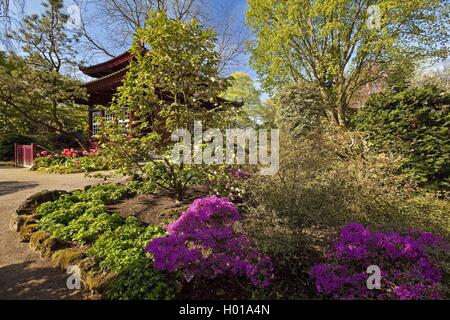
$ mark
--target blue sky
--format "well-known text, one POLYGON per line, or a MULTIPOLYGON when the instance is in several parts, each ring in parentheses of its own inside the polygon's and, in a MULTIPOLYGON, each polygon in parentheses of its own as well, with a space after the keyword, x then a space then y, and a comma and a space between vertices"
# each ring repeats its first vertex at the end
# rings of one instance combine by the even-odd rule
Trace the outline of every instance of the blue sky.
MULTIPOLYGON (((211 6, 211 10, 215 10, 214 14, 220 14, 220 9, 225 5, 233 10, 233 15, 237 21, 244 21, 245 13, 247 9, 247 0, 205 0, 207 5, 211 6)), ((244 56, 241 60, 241 66, 235 71, 243 71, 248 73, 255 81, 255 85, 260 88, 257 78, 256 74, 253 69, 249 65, 248 60, 248 56, 244 56)), ((38 13, 42 11, 41 0, 27 0, 25 10, 27 14, 38 13)), ((74 3, 70 0, 66 0, 65 3, 66 7, 68 7, 74 3)), ((263 92, 262 97, 265 101, 269 96, 263 92)))

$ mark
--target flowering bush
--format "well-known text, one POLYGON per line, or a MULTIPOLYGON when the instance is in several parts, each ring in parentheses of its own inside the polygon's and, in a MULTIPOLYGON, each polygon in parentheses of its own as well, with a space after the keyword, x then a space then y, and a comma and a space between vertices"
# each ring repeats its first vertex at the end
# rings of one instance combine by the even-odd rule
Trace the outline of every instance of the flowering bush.
POLYGON ((209 278, 214 278, 225 273, 231 273, 237 276, 247 276, 255 286, 268 287, 274 277, 271 261, 269 257, 261 255, 247 237, 236 232, 233 227, 241 218, 235 206, 226 198, 212 196, 195 200, 179 219, 169 225, 167 230, 169 235, 168 237, 154 239, 146 246, 146 251, 152 254, 154 258, 154 268, 161 270, 166 270, 172 272, 181 271, 188 282, 195 276, 201 276, 209 278))
POLYGON ((62 150, 64 151, 51 153, 48 151, 44 151, 37 153, 34 161, 32 170, 41 171, 48 173, 65 173, 88 172, 109 169, 109 165, 106 164, 99 155, 99 149, 91 149, 88 151, 82 151, 71 148, 62 150))
POLYGON ((42 151, 36 154, 36 158, 42 157, 46 157, 53 160, 58 163, 62 162, 68 158, 73 158, 81 156, 93 156, 99 152, 100 151, 98 148, 94 149, 90 149, 89 152, 85 150, 82 151, 71 148, 72 149, 65 149, 59 153, 58 152, 50 153, 48 152, 50 151, 42 151))
POLYGON ((238 168, 231 168, 225 164, 221 166, 212 166, 206 170, 206 184, 208 188, 208 192, 215 195, 229 198, 234 202, 240 202, 246 198, 247 193, 246 186, 249 179, 254 175, 238 168))
POLYGON ((315 281, 318 292, 335 299, 440 299, 444 298, 442 283, 443 275, 440 265, 441 259, 448 259, 449 249, 448 244, 441 238, 430 233, 412 231, 408 233, 373 231, 359 224, 349 224, 342 229, 338 240, 334 242, 331 249, 326 256, 326 262, 315 265, 310 274, 315 281), (366 282, 368 277, 366 269, 372 265, 378 265, 381 271, 381 289, 368 290, 366 282))

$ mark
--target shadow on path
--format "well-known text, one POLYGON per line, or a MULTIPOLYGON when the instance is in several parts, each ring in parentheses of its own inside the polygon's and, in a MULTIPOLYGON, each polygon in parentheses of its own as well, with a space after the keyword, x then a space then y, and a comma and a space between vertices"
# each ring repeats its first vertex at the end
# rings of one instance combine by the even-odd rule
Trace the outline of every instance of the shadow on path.
POLYGON ((0 299, 16 300, 25 299, 81 299, 79 291, 66 289, 65 284, 68 276, 56 269, 52 268, 39 268, 33 267, 32 262, 27 261, 22 263, 8 265, 0 268, 0 299))
POLYGON ((27 189, 33 188, 39 185, 38 183, 34 182, 29 182, 9 181, 0 181, 0 196, 15 193, 22 190, 27 189))

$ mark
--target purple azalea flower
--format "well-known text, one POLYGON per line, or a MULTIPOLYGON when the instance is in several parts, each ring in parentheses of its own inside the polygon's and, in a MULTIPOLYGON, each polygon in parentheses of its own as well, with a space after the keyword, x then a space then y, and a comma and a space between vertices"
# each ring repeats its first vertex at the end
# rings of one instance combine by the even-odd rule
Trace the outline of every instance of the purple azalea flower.
POLYGON ((444 296, 441 283, 443 277, 435 253, 442 253, 447 255, 450 253, 449 246, 442 238, 429 233, 414 231, 408 233, 373 231, 359 224, 349 224, 342 229, 339 238, 332 244, 331 249, 326 253, 324 262, 315 265, 309 275, 314 279, 318 292, 335 299, 442 299, 444 296), (368 276, 366 269, 373 264, 381 268, 381 290, 368 290, 366 283, 368 276))
POLYGON ((174 222, 167 227, 169 237, 153 239, 146 247, 146 251, 153 255, 155 268, 172 272, 179 271, 192 277, 201 276, 213 278, 228 272, 238 276, 246 276, 255 286, 268 287, 274 278, 273 269, 270 258, 259 253, 252 242, 244 235, 237 233, 233 228, 234 224, 241 219, 239 212, 229 199, 212 196, 195 200, 187 210, 174 222))

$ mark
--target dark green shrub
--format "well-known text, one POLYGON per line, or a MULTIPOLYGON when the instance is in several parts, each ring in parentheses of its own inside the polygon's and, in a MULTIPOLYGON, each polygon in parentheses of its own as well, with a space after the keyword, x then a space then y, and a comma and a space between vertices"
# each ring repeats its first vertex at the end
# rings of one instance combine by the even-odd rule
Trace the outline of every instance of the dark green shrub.
POLYGON ((368 133, 370 141, 377 150, 399 153, 403 156, 401 168, 404 173, 418 181, 423 186, 450 190, 450 93, 446 93, 434 86, 426 86, 418 88, 411 88, 398 92, 386 92, 370 96, 365 106, 356 115, 353 120, 355 127, 368 133))
POLYGON ((278 122, 280 127, 290 134, 292 137, 297 138, 315 129, 321 125, 321 121, 325 118, 325 113, 318 90, 310 85, 305 83, 296 83, 285 87, 280 93, 278 97, 279 103, 278 122))
POLYGON ((89 140, 87 136, 81 131, 77 131, 75 132, 71 132, 65 135, 54 133, 49 133, 46 137, 46 141, 43 141, 44 145, 48 145, 57 150, 61 150, 65 148, 71 148, 75 146, 80 147, 74 144, 74 138, 81 142, 84 146, 89 146, 89 140))

